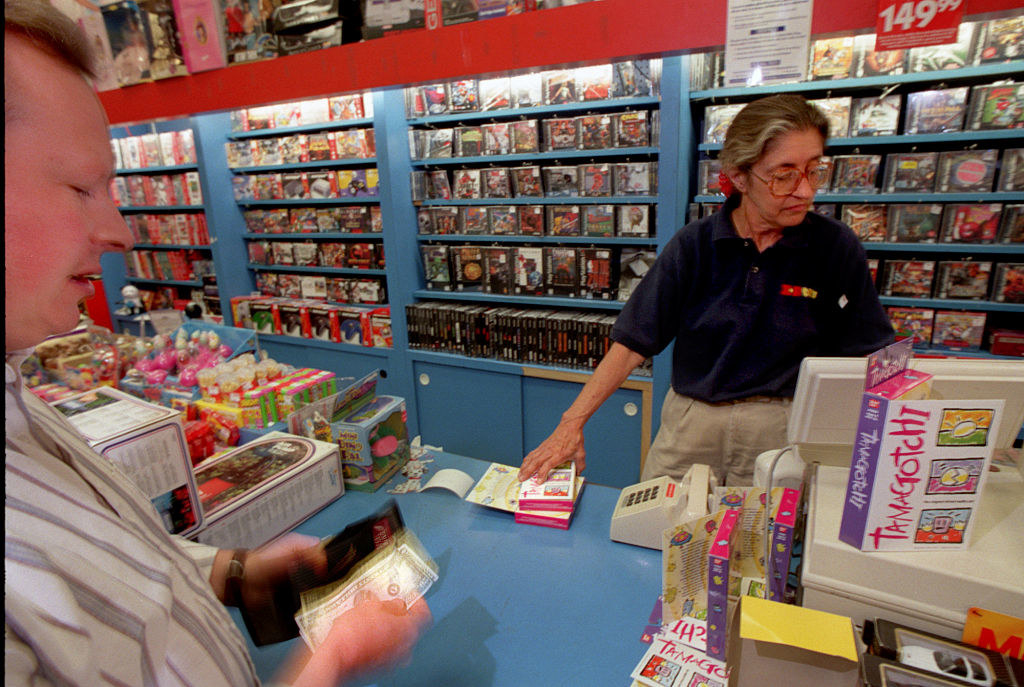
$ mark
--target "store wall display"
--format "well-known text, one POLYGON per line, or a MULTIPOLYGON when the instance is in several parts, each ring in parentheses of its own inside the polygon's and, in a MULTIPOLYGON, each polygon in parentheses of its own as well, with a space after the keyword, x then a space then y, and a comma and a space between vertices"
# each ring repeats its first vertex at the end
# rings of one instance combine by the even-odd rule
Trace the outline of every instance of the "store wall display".
MULTIPOLYGON (((1018 57, 1000 49, 1006 37, 1022 27, 1024 20, 1017 18, 963 23, 957 44, 873 53, 873 36, 843 36, 813 40, 809 81, 766 88, 717 89, 721 57, 709 52, 693 60, 690 94, 700 153, 697 192, 691 207, 691 217, 706 215, 721 198, 715 156, 731 118, 747 101, 776 92, 799 92, 824 109, 833 127, 825 149, 832 166, 831 180, 817 193, 815 210, 840 218, 857 233, 877 267, 877 287, 886 306, 954 312, 967 308, 982 312, 982 327, 1020 329, 1022 310, 1006 298, 1024 251, 1020 204, 1024 197, 1024 181, 1021 177, 1021 146, 1024 141, 1024 85, 1010 81, 1022 72, 1018 57)), ((937 343, 947 337, 918 337, 918 346, 957 350, 964 348, 937 343)))

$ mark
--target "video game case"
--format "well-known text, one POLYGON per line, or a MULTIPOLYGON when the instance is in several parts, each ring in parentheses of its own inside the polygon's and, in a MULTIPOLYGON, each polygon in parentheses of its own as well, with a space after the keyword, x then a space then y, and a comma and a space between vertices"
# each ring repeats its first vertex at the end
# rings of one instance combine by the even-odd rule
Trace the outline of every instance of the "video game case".
POLYGON ((656 95, 660 92, 660 72, 661 62, 657 59, 637 59, 613 62, 612 87, 611 96, 616 98, 625 97, 648 97, 656 95))
POLYGON ((510 81, 508 77, 495 77, 497 78, 482 79, 479 83, 479 90, 481 106, 481 111, 490 111, 510 108, 512 106, 511 89, 510 81))
POLYGON ((486 198, 507 198, 511 197, 511 186, 509 176, 508 168, 488 168, 483 171, 483 196, 486 198))
POLYGON ((907 51, 903 49, 875 51, 876 34, 860 34, 854 38, 855 61, 855 76, 859 78, 874 76, 887 76, 903 74, 906 68, 907 51))
POLYGON ((489 226, 491 234, 500 235, 515 235, 518 229, 517 212, 517 206, 491 206, 487 208, 489 226))
POLYGON ((510 124, 512 136, 512 149, 514 153, 518 154, 539 153, 539 142, 540 138, 538 120, 535 119, 514 121, 510 124))
POLYGON ((943 210, 943 206, 939 204, 890 204, 888 210, 889 241, 903 243, 935 243, 939 235, 943 210))
POLYGON ((544 268, 546 292, 549 295, 574 297, 577 293, 578 285, 578 273, 576 249, 572 247, 552 246, 544 248, 545 267, 544 268))
POLYGON ((569 118, 554 118, 543 120, 544 143, 546 151, 569 150, 576 150, 578 143, 578 120, 574 117, 569 118))
POLYGON ((811 206, 811 211, 824 217, 827 217, 835 219, 837 218, 837 204, 833 203, 816 203, 811 206))
POLYGON ((426 207, 421 207, 417 209, 417 228, 418 234, 434 234, 434 229, 432 217, 432 208, 426 207))
POLYGON ((489 225, 487 211, 487 207, 471 206, 462 207, 459 216, 459 223, 460 233, 468 235, 480 235, 489 233, 489 225))
POLYGON ((961 87, 913 92, 908 94, 904 130, 905 134, 945 133, 962 130, 967 105, 968 87, 961 87))
POLYGON ((511 133, 508 122, 497 122, 482 125, 481 128, 483 135, 483 151, 485 155, 509 155, 512 151, 512 146, 511 133))
POLYGON ((829 138, 843 138, 849 135, 852 100, 851 96, 817 99, 808 101, 820 110, 826 117, 829 123, 829 138))
POLYGON ((529 73, 512 76, 510 80, 510 89, 514 107, 519 108, 535 107, 543 105, 542 93, 543 89, 541 74, 537 73, 529 73))
POLYGON ((996 190, 1001 191, 1019 191, 1024 190, 1024 148, 1008 148, 1003 151, 1002 158, 1002 163, 996 190))
POLYGON ((482 198, 481 170, 476 169, 453 170, 453 185, 452 189, 453 195, 456 199, 477 199, 482 198))
POLYGON ((612 178, 610 165, 606 163, 592 163, 578 166, 579 190, 582 196, 591 197, 611 196, 612 191, 612 178))
POLYGON ((976 25, 975 63, 982 64, 1005 62, 1020 58, 1022 54, 1021 39, 1024 34, 1024 16, 1019 15, 1011 17, 980 22, 976 25))
POLYGON ((895 332, 897 341, 907 338, 912 338, 912 346, 917 347, 928 347, 931 343, 935 311, 930 308, 917 308, 897 306, 888 306, 887 311, 891 323, 895 332))
POLYGON ((1024 129, 1024 83, 1011 83, 972 87, 971 100, 966 129, 973 130, 1024 129))
POLYGON ((956 41, 952 43, 911 48, 908 55, 908 71, 915 72, 941 71, 960 68, 973 65, 975 30, 976 22, 962 22, 959 27, 956 41))
POLYGON ((448 158, 452 157, 454 132, 453 128, 426 129, 424 157, 428 159, 443 158, 448 158))
POLYGON ((623 247, 620 252, 619 259, 617 301, 627 301, 636 287, 653 264, 656 258, 656 252, 649 250, 623 247))
POLYGON ((478 291, 482 289, 484 270, 483 258, 480 246, 476 245, 451 246, 449 250, 451 258, 456 290, 465 291, 478 291))
POLYGON ((523 246, 514 248, 514 292, 519 295, 543 295, 545 285, 543 248, 523 246))
POLYGON ((613 72, 611 63, 578 68, 575 70, 577 91, 581 101, 596 101, 607 100, 612 92, 613 72))
POLYGON ((652 193, 651 180, 651 163, 643 162, 625 162, 613 164, 613 190, 615 195, 648 195, 652 193))
POLYGON ((939 153, 935 191, 942 193, 979 192, 988 192, 992 190, 998 161, 998 151, 994 149, 982 150, 944 151, 939 153))
POLYGON ((427 289, 432 289, 448 291, 452 290, 452 278, 449 260, 448 247, 444 246, 427 245, 420 247, 425 269, 425 281, 427 289))
POLYGON ((937 152, 924 152, 922 153, 891 153, 886 156, 885 171, 884 191, 888 193, 934 193, 935 185, 937 158, 937 152))
POLYGON ((476 111, 480 109, 480 101, 477 82, 476 79, 461 79, 447 83, 447 102, 449 112, 455 113, 476 111))
POLYGON ((615 235, 615 206, 610 204, 582 205, 582 236, 610 237, 615 235))
POLYGON ((888 239, 887 204, 844 204, 841 211, 842 215, 842 222, 848 225, 862 242, 883 242, 888 239))
POLYGON ((703 195, 723 195, 719 179, 719 175, 721 171, 721 162, 715 158, 698 160, 698 194, 703 195))
POLYGON ((603 300, 610 300, 614 299, 617 280, 613 270, 617 266, 614 260, 614 254, 611 249, 589 247, 579 249, 579 295, 584 298, 603 300))
POLYGON ((525 165, 527 166, 510 168, 510 173, 515 197, 543 197, 544 195, 541 177, 541 167, 537 165, 525 165))
POLYGON ((543 73, 542 77, 544 100, 545 105, 558 105, 572 103, 579 100, 576 88, 575 74, 570 70, 560 69, 562 70, 550 70, 543 73))
POLYGON ((854 36, 841 36, 837 37, 814 40, 809 52, 810 60, 808 71, 808 80, 844 79, 849 78, 853 75, 854 61, 854 36))
POLYGON ((613 142, 614 147, 641 147, 650 145, 650 130, 647 110, 641 110, 630 112, 625 112, 612 115, 614 137, 613 142))
POLYGON ((513 265, 514 255, 514 249, 503 247, 482 247, 482 251, 484 262, 483 290, 488 293, 505 294, 511 294, 513 290, 514 269, 513 265))
POLYGON ((989 261, 959 260, 955 261, 939 261, 937 268, 937 277, 935 289, 935 297, 942 299, 963 299, 984 300, 988 297, 990 280, 992 273, 993 263, 989 261))
POLYGON ((449 200, 452 198, 451 188, 447 172, 444 170, 431 170, 426 172, 426 199, 449 200))
POLYGON ((1002 219, 999 232, 998 242, 1003 244, 1010 243, 1024 243, 1024 204, 1006 204, 1003 209, 1002 219))
POLYGON ((737 104, 707 105, 704 111, 704 122, 702 143, 723 144, 729 126, 736 115, 745 105, 745 103, 737 104))
POLYGON ((616 210, 616 235, 624 237, 651 237, 651 205, 617 205, 616 210))
POLYGON ((935 261, 905 260, 887 260, 883 265, 882 295, 887 296, 918 298, 927 298, 931 296, 933 280, 935 272, 935 261))
POLYGON ((940 241, 954 243, 994 243, 998 237, 1001 216, 1003 207, 1001 203, 973 204, 950 204, 945 206, 940 241))
POLYGON ((454 156, 461 157, 471 157, 483 155, 483 132, 481 126, 460 126, 454 128, 453 152, 454 156))
POLYGON ((545 214, 544 207, 539 205, 525 205, 519 207, 518 219, 519 223, 517 232, 521 235, 543 236, 545 233, 545 227, 544 222, 545 214))
POLYGON ((578 205, 566 205, 564 206, 547 206, 547 213, 546 222, 547 236, 579 236, 581 230, 580 223, 580 210, 578 205))
MULTIPOLYGON (((407 132, 408 143, 410 156, 413 160, 425 159, 427 146, 427 131, 420 129, 409 129, 407 132)), ((308 156, 308 143, 307 145, 307 158, 308 156)))
POLYGON ((836 193, 878 193, 876 182, 881 161, 881 155, 838 155, 833 157, 833 175, 831 192, 836 193))
POLYGON ((881 97, 861 97, 852 99, 849 133, 850 137, 865 136, 894 135, 898 132, 901 110, 901 97, 898 93, 881 97))
POLYGON ((562 166, 551 166, 543 168, 542 173, 544 177, 545 195, 549 197, 573 197, 579 195, 579 169, 575 166, 560 165, 562 166))
POLYGON ((579 138, 577 148, 585 150, 602 150, 612 147, 613 133, 612 116, 605 114, 595 114, 579 116, 578 131, 579 138))
POLYGON ((935 314, 932 339, 932 347, 953 350, 980 350, 982 344, 986 321, 986 313, 982 312, 956 311, 938 310, 935 314))
POLYGON ((450 206, 440 206, 431 208, 431 214, 433 230, 433 234, 444 235, 450 235, 458 233, 459 227, 459 208, 450 206))
POLYGON ((1001 263, 996 265, 993 281, 992 300, 996 302, 1007 303, 1024 303, 1024 263, 1001 263))

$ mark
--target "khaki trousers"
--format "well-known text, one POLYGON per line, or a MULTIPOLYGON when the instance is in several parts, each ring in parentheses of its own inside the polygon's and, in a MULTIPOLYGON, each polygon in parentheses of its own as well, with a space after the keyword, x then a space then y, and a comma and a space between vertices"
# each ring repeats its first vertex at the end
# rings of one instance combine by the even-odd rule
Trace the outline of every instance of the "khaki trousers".
POLYGON ((709 464, 720 486, 744 486, 752 484, 755 458, 763 452, 785 446, 791 399, 760 396, 720 403, 707 403, 681 395, 670 389, 666 396, 662 410, 660 428, 648 453, 641 479, 645 480, 664 475, 680 480, 689 466, 696 463, 709 464))

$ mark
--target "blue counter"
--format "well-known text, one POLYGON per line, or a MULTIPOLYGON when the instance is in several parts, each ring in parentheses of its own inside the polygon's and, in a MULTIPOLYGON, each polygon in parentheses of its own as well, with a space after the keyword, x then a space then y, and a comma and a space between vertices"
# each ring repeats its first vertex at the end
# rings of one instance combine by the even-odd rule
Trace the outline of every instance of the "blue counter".
MULTIPOLYGON (((661 587, 660 552, 610 541, 608 524, 620 490, 592 484, 586 484, 569 531, 514 523, 512 514, 476 506, 443 489, 392 496, 386 489, 405 480, 400 474, 375 494, 349 492, 297 528, 298 532, 320 536, 336 533, 349 522, 369 515, 390 498, 395 498, 406 522, 441 568, 439 579, 426 594, 435 622, 421 637, 409 666, 367 679, 355 684, 439 687, 521 687, 525 685, 629 685, 631 672, 648 646, 639 641, 661 587)), ((261 679, 268 681, 293 645, 288 643, 250 649, 261 679)), ((426 480, 444 467, 458 468, 478 480, 489 463, 459 456, 435 453, 426 480)))

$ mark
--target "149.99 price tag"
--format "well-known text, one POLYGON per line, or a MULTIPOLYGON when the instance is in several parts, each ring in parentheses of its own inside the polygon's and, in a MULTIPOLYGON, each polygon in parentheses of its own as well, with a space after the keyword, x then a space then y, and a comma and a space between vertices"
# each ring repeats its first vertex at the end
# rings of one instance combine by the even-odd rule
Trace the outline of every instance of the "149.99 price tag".
POLYGON ((879 0, 875 51, 952 43, 956 41, 958 28, 962 18, 965 0, 879 0))

